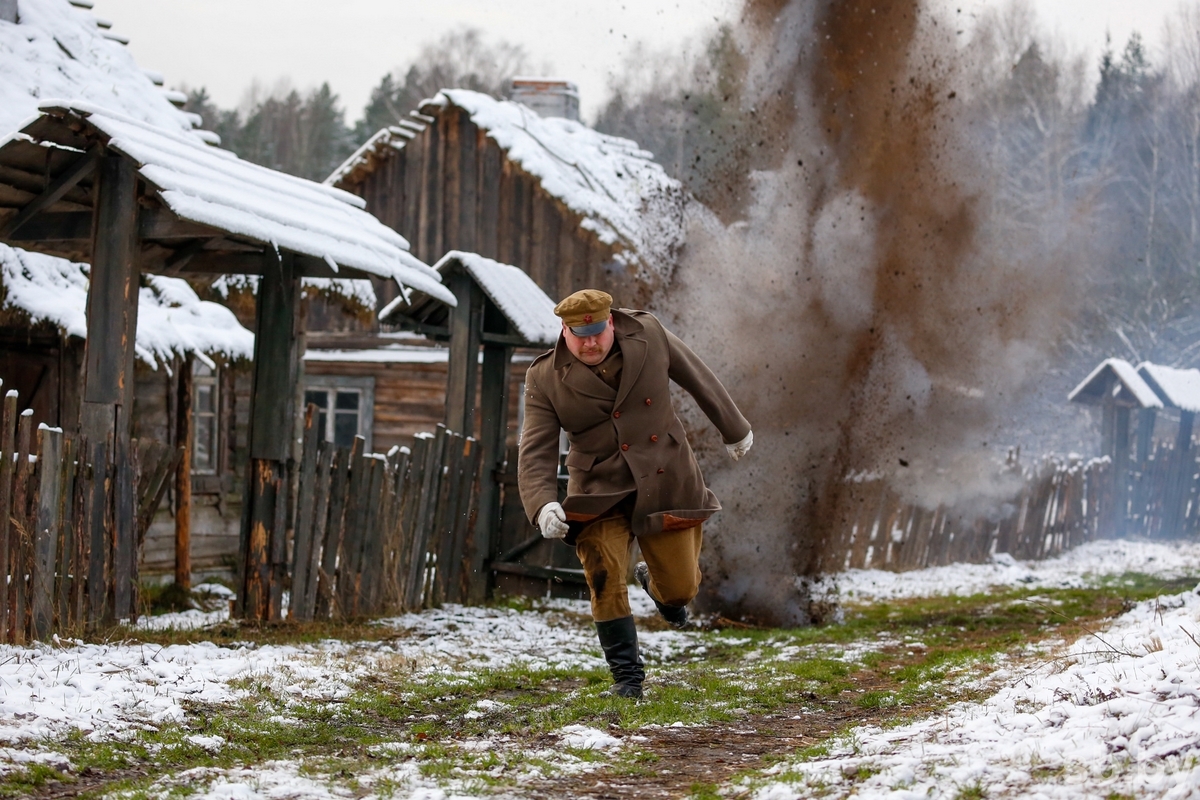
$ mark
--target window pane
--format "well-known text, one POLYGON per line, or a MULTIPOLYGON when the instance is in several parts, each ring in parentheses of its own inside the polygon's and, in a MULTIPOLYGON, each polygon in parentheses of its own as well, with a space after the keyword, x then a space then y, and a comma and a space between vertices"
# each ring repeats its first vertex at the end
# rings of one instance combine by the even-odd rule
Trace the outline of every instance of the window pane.
POLYGON ((353 443, 354 438, 358 433, 358 414, 354 412, 340 412, 335 412, 334 426, 334 445, 341 447, 350 447, 353 443))
POLYGON ((346 410, 353 411, 358 411, 360 394, 356 391, 352 391, 338 390, 336 398, 336 409, 340 411, 346 410))
POLYGON ((195 413, 215 413, 215 387, 211 385, 196 385, 195 413))
POLYGON ((193 364, 193 375, 198 376, 212 376, 215 374, 214 370, 209 367, 202 362, 197 360, 193 364))
POLYGON ((193 452, 193 469, 199 472, 215 472, 216 465, 215 418, 211 416, 194 417, 195 434, 193 452))

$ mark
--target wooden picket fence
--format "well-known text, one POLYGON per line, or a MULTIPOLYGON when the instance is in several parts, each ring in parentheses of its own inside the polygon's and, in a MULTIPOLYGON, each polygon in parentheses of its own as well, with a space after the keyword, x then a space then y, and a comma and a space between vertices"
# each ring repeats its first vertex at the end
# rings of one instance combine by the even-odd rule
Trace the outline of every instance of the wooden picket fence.
POLYGON ((1032 560, 1052 557, 1090 540, 1115 535, 1116 511, 1111 461, 1105 458, 1086 461, 1048 456, 1023 472, 1011 461, 1005 469, 1011 477, 1015 471, 1021 478, 1021 490, 1006 503, 1001 503, 987 514, 942 505, 932 509, 905 501, 883 480, 857 480, 847 487, 849 504, 857 511, 836 530, 823 549, 820 569, 828 573, 856 567, 904 571, 954 563, 984 563, 998 553, 1007 553, 1018 559, 1032 560))
POLYGON ((92 441, 42 425, 34 432, 32 410, 18 411, 18 392, 8 391, 0 413, 0 560, 6 580, 0 587, 0 642, 20 643, 33 639, 45 640, 58 633, 76 634, 124 619, 137 620, 139 610, 138 557, 149 524, 182 453, 155 442, 140 452, 136 439, 126 445, 92 441), (112 499, 120 492, 135 492, 134 517, 125 520, 112 499))
POLYGON ((469 574, 468 561, 478 496, 478 477, 482 451, 475 439, 450 432, 439 424, 435 433, 418 434, 410 447, 395 447, 385 455, 364 453, 364 439, 357 437, 352 448, 338 448, 318 439, 315 405, 306 410, 291 553, 289 618, 299 621, 330 618, 346 619, 466 601, 469 581, 483 578, 469 574))

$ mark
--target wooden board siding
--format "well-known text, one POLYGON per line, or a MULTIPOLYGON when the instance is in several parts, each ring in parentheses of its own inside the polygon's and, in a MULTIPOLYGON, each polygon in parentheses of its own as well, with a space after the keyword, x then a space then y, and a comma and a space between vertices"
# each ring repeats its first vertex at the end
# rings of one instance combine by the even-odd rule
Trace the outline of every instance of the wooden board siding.
MULTIPOLYGON (((388 363, 307 361, 304 366, 306 376, 372 376, 375 380, 372 450, 385 454, 392 446, 408 444, 415 433, 432 431, 445 417, 446 363, 388 363)), ((515 444, 517 434, 518 406, 528 360, 513 363, 510 373, 510 389, 508 441, 515 444)), ((477 414, 476 430, 480 424, 477 414)))
POLYGON ((400 148, 390 147, 373 159, 370 168, 356 169, 336 185, 365 198, 367 210, 408 239, 416 256, 431 265, 452 249, 474 252, 523 269, 551 297, 556 299, 580 288, 599 285, 612 293, 620 305, 639 306, 644 300, 632 275, 615 261, 615 248, 600 241, 595 233, 582 227, 583 218, 541 187, 540 181, 508 158, 502 149, 462 109, 450 104, 434 118, 421 117, 430 123, 400 148))
MULTIPOLYGON (((190 546, 193 583, 197 582, 196 577, 218 575, 230 579, 234 577, 239 544, 241 508, 240 503, 218 503, 218 495, 194 495, 192 503, 192 525, 190 546)), ((175 524, 168 503, 162 503, 147 533, 139 568, 140 575, 148 579, 171 579, 174 575, 175 524)))

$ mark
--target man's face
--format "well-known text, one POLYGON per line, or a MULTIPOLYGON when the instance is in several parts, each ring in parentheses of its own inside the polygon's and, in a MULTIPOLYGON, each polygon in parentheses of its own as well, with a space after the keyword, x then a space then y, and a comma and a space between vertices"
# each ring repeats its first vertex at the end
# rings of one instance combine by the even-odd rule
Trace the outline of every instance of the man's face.
POLYGON ((611 313, 606 326, 600 333, 591 336, 581 337, 573 333, 567 325, 563 322, 563 335, 567 348, 578 360, 590 366, 598 365, 607 357, 613 345, 614 335, 613 319, 611 313))

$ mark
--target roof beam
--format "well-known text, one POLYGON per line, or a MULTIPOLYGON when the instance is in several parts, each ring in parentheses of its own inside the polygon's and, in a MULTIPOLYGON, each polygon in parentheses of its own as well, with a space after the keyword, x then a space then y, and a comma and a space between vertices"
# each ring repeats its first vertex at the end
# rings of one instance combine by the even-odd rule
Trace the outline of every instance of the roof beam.
POLYGON ((15 242, 48 242, 71 241, 90 242, 92 227, 92 211, 76 211, 72 212, 42 212, 20 226, 20 230, 8 235, 9 239, 15 242))
MULTIPOLYGON (((78 211, 56 212, 44 211, 20 225, 19 229, 9 235, 9 239, 20 242, 81 240, 90 242, 92 225, 92 211, 78 211)), ((146 240, 163 240, 196 239, 207 241, 220 236, 221 231, 207 226, 178 219, 171 211, 161 208, 142 208, 139 214, 139 238, 146 240)))
POLYGON ((33 217, 46 209, 62 198, 67 192, 81 180, 93 172, 97 166, 99 147, 93 146, 81 157, 54 179, 46 189, 29 203, 14 217, 10 219, 0 227, 0 239, 7 239, 18 229, 33 217))

